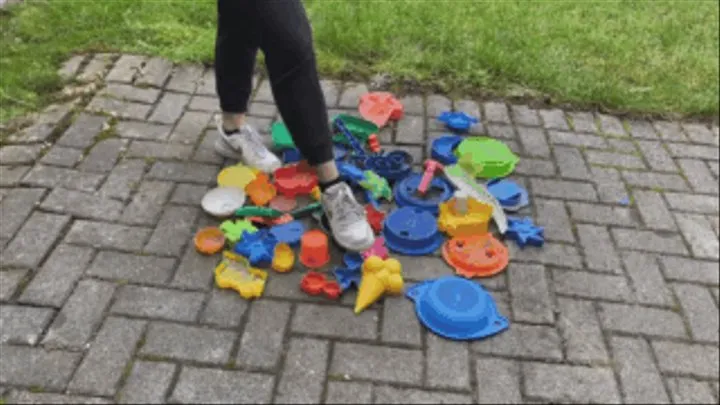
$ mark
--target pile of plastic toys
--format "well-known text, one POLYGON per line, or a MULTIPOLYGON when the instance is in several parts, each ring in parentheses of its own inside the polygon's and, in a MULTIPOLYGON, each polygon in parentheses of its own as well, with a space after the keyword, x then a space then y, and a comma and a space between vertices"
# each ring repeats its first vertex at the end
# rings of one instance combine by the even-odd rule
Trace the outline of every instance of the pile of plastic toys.
POLYGON ((201 228, 194 237, 195 248, 203 254, 212 255, 222 252, 223 258, 214 271, 217 287, 235 289, 243 299, 254 299, 262 296, 268 276, 267 267, 284 274, 302 266, 305 272, 298 288, 307 294, 335 300, 351 288, 358 289, 354 312, 359 313, 386 295, 404 295, 415 303, 417 317, 431 331, 446 338, 458 340, 481 339, 509 328, 508 320, 500 314, 490 294, 474 279, 493 276, 505 270, 509 262, 509 253, 502 241, 517 243, 520 247, 544 245, 543 228, 535 226, 531 218, 509 217, 505 214, 517 212, 530 203, 527 191, 506 177, 512 173, 519 159, 504 143, 488 137, 462 135, 479 121, 463 112, 445 112, 438 117, 452 132, 432 141, 431 158, 424 162, 424 172, 413 171, 413 158, 404 151, 384 152, 376 134, 392 120, 402 120, 404 113, 403 106, 391 93, 373 92, 360 97, 359 117, 343 113, 334 117, 332 123, 336 162, 342 178, 365 198, 367 218, 377 236, 374 246, 366 252, 344 254, 342 266, 329 271, 330 251, 328 232, 322 228, 320 194, 316 174, 303 160, 284 124, 276 121, 271 129, 274 148, 282 154, 284 165, 270 176, 255 169, 239 164, 222 169, 217 178, 218 187, 209 191, 202 200, 203 210, 222 220, 218 227, 201 228), (425 256, 439 250, 447 264, 457 273, 405 287, 401 263, 389 255, 425 256), (312 216, 318 228, 308 230, 302 218, 312 216), (398 208, 388 213, 383 204, 394 201, 398 208), (496 238, 491 231, 491 221, 502 238, 496 238))

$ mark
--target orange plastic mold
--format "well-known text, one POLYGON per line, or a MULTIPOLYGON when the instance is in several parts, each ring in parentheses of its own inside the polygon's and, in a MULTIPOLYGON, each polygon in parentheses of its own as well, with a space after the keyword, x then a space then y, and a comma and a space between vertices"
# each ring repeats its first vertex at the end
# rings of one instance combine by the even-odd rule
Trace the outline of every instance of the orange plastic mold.
POLYGON ((222 250, 225 244, 225 237, 222 231, 216 227, 206 227, 199 230, 194 237, 194 243, 197 251, 203 254, 210 255, 214 254, 222 250))
POLYGON ((301 239, 301 248, 299 260, 305 266, 312 269, 320 268, 326 265, 330 259, 329 253, 328 238, 322 231, 316 229, 306 232, 301 239))
POLYGON ((361 96, 358 109, 363 118, 374 123, 380 128, 386 125, 389 120, 398 120, 402 118, 404 114, 404 106, 396 99, 392 93, 386 92, 370 92, 361 96))
POLYGON ((274 185, 269 181, 269 177, 264 173, 258 173, 255 179, 245 186, 245 192, 256 206, 263 206, 267 204, 277 195, 277 191, 274 185))
POLYGON ((489 277, 499 273, 506 269, 509 262, 509 254, 506 247, 489 233, 478 235, 456 237, 446 241, 442 248, 442 254, 445 261, 455 269, 457 274, 461 275, 468 278, 479 277, 489 277))
POLYGON ((313 169, 304 162, 280 168, 275 171, 275 184, 279 193, 289 198, 294 198, 299 195, 310 195, 314 187, 318 185, 318 179, 313 169))

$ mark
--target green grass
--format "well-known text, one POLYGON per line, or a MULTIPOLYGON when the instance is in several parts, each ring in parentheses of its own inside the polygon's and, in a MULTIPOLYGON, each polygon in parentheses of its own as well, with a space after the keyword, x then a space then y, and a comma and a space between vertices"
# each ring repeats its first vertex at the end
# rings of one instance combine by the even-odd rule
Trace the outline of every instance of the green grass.
MULTIPOLYGON (((550 1, 522 2, 517 1, 405 0, 368 1, 338 0, 304 0, 313 25, 321 74, 342 77, 366 77, 383 71, 400 80, 455 93, 475 93, 542 98, 557 102, 635 112, 710 116, 718 113, 719 6, 716 1, 572 2, 550 1)), ((57 0, 27 3, 13 8, 0 17, 0 105, 0 122, 49 102, 49 94, 61 87, 55 70, 73 52, 109 51, 130 52, 164 56, 176 61, 212 61, 215 26, 215 2, 211 0, 177 1, 145 0, 57 0)))

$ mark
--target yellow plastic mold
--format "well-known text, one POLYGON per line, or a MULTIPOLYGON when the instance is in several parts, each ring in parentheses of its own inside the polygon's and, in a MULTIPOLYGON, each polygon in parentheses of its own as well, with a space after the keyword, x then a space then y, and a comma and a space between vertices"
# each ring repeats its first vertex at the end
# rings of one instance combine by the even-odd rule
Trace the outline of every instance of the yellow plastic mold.
POLYGON ((384 260, 377 256, 370 256, 364 262, 362 266, 362 277, 355 304, 354 313, 358 314, 378 300, 385 294, 390 294, 397 295, 402 293, 404 282, 402 276, 402 267, 399 261, 393 258, 384 260))
POLYGON ((275 248, 272 263, 272 268, 277 271, 282 273, 289 272, 293 267, 295 261, 295 257, 294 253, 292 249, 288 244, 284 243, 278 243, 275 248))
POLYGON ((321 192, 319 187, 317 186, 315 186, 311 191, 311 197, 316 201, 320 201, 321 197, 321 192))
POLYGON ((217 182, 220 187, 234 187, 243 189, 257 177, 253 170, 249 167, 241 164, 227 167, 220 172, 217 177, 217 182))
POLYGON ((248 299, 258 298, 263 294, 267 278, 267 272, 250 267, 248 260, 244 257, 231 252, 225 251, 223 254, 223 259, 215 269, 215 280, 217 287, 225 289, 232 289, 238 292, 243 298, 248 299))
POLYGON ((493 208, 491 205, 481 202, 471 197, 456 193, 456 196, 447 201, 439 205, 439 209, 438 228, 442 231, 453 237, 464 237, 486 233, 488 230, 488 224, 492 216, 493 208))

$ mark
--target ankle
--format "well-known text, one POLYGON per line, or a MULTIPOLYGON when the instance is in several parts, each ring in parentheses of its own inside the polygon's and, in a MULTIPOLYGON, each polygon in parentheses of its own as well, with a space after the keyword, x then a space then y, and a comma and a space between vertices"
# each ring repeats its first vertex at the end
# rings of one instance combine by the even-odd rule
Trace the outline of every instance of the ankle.
POLYGON ((222 113, 222 127, 224 131, 228 134, 238 132, 241 127, 245 124, 245 113, 222 113))
POLYGON ((319 187, 321 192, 324 192, 329 188, 339 183, 340 183, 344 182, 343 181, 339 176, 329 181, 320 181, 319 183, 319 187))

